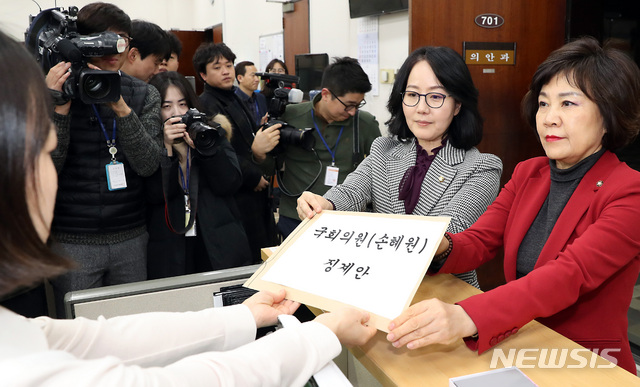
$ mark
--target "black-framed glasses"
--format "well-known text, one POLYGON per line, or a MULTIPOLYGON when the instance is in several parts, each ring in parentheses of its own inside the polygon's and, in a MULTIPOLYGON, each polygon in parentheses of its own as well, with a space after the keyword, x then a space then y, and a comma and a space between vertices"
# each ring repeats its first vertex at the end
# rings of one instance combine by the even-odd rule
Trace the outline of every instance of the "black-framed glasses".
POLYGON ((434 108, 438 108, 442 107, 446 99, 447 95, 440 93, 434 92, 423 94, 418 93, 413 91, 405 91, 401 93, 402 97, 402 103, 409 107, 413 107, 419 104, 420 97, 424 97, 426 103, 429 107, 434 108))
POLYGON ((344 107, 344 110, 347 112, 357 109, 361 109, 366 103, 367 102, 363 99, 359 104, 355 105, 348 105, 346 104, 342 101, 340 99, 333 91, 329 90, 333 97, 337 99, 344 107))

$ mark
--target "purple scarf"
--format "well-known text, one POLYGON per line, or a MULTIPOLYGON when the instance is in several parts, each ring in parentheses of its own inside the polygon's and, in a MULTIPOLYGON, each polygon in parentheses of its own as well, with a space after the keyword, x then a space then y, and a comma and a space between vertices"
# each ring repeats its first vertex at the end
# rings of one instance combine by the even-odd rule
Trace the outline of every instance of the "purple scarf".
POLYGON ((416 164, 408 168, 400 182, 398 200, 404 200, 406 214, 412 214, 414 209, 418 202, 420 197, 422 183, 429 168, 437 154, 446 144, 446 139, 443 140, 441 145, 433 149, 432 150, 433 155, 431 155, 418 144, 418 140, 416 138, 416 164))

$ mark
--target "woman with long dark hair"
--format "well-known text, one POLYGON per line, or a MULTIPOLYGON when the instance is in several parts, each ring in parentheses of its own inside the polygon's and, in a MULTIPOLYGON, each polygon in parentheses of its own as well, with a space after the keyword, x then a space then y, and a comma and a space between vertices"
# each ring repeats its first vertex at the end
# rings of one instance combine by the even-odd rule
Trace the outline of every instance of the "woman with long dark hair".
MULTIPOLYGON (((176 72, 161 72, 152 78, 149 83, 157 88, 161 96, 161 118, 164 123, 163 138, 166 155, 162 158, 160 171, 152 177, 148 189, 150 205, 148 227, 149 236, 148 255, 148 275, 149 279, 236 267, 251 264, 251 256, 248 246, 248 242, 233 195, 243 182, 237 158, 229 140, 232 130, 225 130, 219 123, 202 116, 194 117, 192 108, 199 112, 199 102, 193 89, 185 77, 176 72), (192 128, 199 129, 200 140, 189 135, 193 132, 184 124, 185 116, 192 121, 192 128)), ((224 124, 224 116, 218 115, 216 119, 224 124)))

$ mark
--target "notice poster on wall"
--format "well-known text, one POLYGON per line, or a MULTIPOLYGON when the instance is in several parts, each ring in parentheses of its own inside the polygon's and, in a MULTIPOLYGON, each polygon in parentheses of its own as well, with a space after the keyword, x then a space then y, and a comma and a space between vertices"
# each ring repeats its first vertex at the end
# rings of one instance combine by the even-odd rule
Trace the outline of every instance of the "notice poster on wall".
POLYGON ((273 59, 279 59, 284 61, 284 43, 283 32, 279 32, 273 34, 261 35, 259 38, 259 54, 260 56, 259 71, 265 71, 267 64, 273 59))
POLYGON ((379 96, 379 48, 378 25, 378 16, 358 18, 357 32, 358 46, 358 60, 361 66, 367 75, 372 86, 371 95, 375 96, 379 96))
POLYGON ((285 287, 288 298, 329 312, 346 304, 371 312, 371 324, 381 331, 388 331, 388 323, 409 306, 429 266, 450 221, 450 217, 434 217, 350 212, 324 211, 310 220, 305 220, 284 242, 244 285, 252 289, 273 291, 285 287))

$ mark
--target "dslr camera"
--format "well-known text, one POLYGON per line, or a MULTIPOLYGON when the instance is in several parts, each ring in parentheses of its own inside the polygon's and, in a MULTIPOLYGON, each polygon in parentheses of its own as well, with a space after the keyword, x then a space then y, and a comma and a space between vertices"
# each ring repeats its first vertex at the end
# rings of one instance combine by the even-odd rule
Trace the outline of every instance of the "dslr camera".
POLYGON ((225 134, 224 130, 217 122, 209 122, 206 115, 195 108, 190 108, 182 117, 181 123, 186 125, 188 134, 194 143, 196 150, 203 155, 208 156, 213 155, 215 145, 220 136, 224 136, 225 134))
POLYGON ((54 66, 63 60, 71 63, 70 76, 63 84, 62 100, 79 99, 88 104, 96 103, 115 102, 120 98, 120 73, 112 71, 94 70, 87 67, 87 58, 123 53, 127 46, 126 40, 115 33, 107 31, 100 33, 88 35, 78 35, 76 23, 78 8, 72 6, 66 11, 61 8, 54 8, 46 10, 31 18, 30 25, 25 34, 25 44, 34 55, 46 74, 54 66))
POLYGON ((299 103, 302 99, 302 92, 298 89, 292 88, 293 84, 299 82, 299 77, 290 75, 271 73, 256 73, 257 76, 264 80, 267 86, 274 89, 274 96, 269 105, 268 109, 269 121, 262 127, 269 127, 276 124, 283 124, 280 128, 280 142, 272 151, 273 154, 281 153, 287 145, 293 145, 298 146, 306 150, 312 150, 315 145, 315 140, 312 129, 298 129, 278 119, 285 111, 286 105, 290 103, 299 103))

